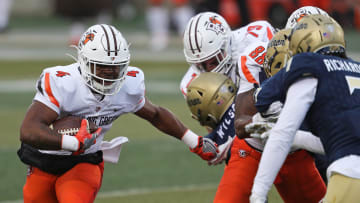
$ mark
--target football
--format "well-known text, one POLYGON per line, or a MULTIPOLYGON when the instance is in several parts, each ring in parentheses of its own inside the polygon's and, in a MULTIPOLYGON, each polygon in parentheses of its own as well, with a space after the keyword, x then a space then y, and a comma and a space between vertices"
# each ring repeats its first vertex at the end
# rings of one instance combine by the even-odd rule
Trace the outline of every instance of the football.
MULTIPOLYGON (((81 124, 82 118, 77 116, 67 116, 53 122, 49 127, 54 130, 58 132, 60 134, 64 134, 73 136, 79 131, 81 124)), ((97 128, 96 124, 90 121, 88 121, 88 124, 87 129, 89 133, 92 133, 96 131, 98 127, 97 128)))

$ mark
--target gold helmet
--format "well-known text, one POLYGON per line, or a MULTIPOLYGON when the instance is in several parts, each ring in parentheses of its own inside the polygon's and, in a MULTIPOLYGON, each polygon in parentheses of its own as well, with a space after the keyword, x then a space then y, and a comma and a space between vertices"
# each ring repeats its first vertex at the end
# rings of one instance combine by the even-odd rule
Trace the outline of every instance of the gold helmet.
POLYGON ((220 121, 223 115, 232 103, 235 97, 237 89, 235 85, 231 79, 221 73, 209 72, 202 73, 196 78, 191 82, 187 89, 187 103, 193 117, 194 118, 199 121, 201 125, 209 127, 214 129, 220 121))
POLYGON ((309 52, 314 52, 322 54, 345 54, 345 42, 343 29, 341 27, 332 17, 317 14, 313 15, 304 16, 297 24, 293 29, 290 38, 290 42, 289 47, 291 55, 294 55, 298 53, 309 52))
POLYGON ((263 64, 263 67, 267 77, 270 77, 277 73, 286 63, 289 58, 289 36, 291 32, 291 29, 283 29, 277 32, 276 32, 274 36, 268 44, 267 48, 267 52, 265 56, 265 60, 263 64))

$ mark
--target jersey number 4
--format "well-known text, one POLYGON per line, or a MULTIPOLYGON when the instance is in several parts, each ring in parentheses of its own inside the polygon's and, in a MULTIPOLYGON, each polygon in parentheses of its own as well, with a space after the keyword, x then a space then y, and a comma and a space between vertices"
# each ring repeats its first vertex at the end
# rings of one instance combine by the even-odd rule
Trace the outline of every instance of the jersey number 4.
POLYGON ((249 55, 252 59, 256 60, 254 61, 260 65, 262 65, 264 61, 266 53, 265 48, 263 46, 260 46, 256 47, 252 52, 251 51, 249 55))

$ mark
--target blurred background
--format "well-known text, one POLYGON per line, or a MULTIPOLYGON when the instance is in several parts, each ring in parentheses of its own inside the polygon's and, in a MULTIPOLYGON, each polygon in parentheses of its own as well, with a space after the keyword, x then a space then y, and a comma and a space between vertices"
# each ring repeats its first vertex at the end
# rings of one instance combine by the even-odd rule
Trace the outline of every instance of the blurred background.
MULTIPOLYGON (((255 20, 268 20, 274 27, 283 28, 289 15, 296 9, 302 6, 309 5, 320 7, 332 16, 347 30, 346 34, 357 35, 356 31, 360 31, 360 0, 147 0, 53 0, 0 0, 0 59, 25 58, 31 59, 48 57, 53 58, 65 58, 64 53, 68 45, 75 44, 88 26, 98 23, 107 23, 115 25, 124 35, 131 44, 133 59, 174 60, 183 60, 181 38, 185 25, 190 17, 201 11, 215 11, 224 16, 230 25, 234 29, 255 20), (162 52, 160 57, 155 56, 162 52)), ((348 46, 352 50, 357 48, 352 43, 348 46)))
MULTIPOLYGON (((75 49, 68 47, 77 43, 82 33, 91 25, 99 23, 112 24, 118 28, 131 45, 131 65, 139 67, 145 72, 145 82, 147 89, 147 97, 156 104, 164 106, 176 114, 187 126, 200 135, 205 135, 206 131, 192 118, 179 89, 180 80, 188 68, 182 50, 182 33, 189 18, 200 11, 214 11, 223 15, 234 29, 255 20, 269 20, 276 28, 283 28, 289 15, 298 8, 307 5, 320 7, 336 19, 344 27, 349 57, 360 60, 360 0, 148 0, 0 0, 0 125, 1 129, 0 144, 0 203, 9 203, 22 202, 22 189, 26 176, 26 166, 19 161, 16 152, 20 145, 19 138, 19 128, 26 111, 35 93, 35 83, 43 68, 59 65, 65 65, 75 62, 66 53, 76 56, 75 49)), ((211 202, 222 174, 224 165, 210 167, 198 157, 190 152, 184 144, 157 131, 151 125, 132 115, 124 115, 114 122, 113 127, 106 136, 107 141, 116 136, 127 136, 131 142, 125 144, 118 164, 106 164, 103 185, 95 202, 99 203, 110 202, 172 203, 211 202)), ((282 202, 273 189, 268 200, 273 203, 282 202)))

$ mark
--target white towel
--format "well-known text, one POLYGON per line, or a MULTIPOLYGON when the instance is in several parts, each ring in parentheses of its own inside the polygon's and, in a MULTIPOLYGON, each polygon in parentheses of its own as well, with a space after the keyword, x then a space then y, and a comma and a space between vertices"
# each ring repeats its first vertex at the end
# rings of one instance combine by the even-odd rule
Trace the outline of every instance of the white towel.
POLYGON ((120 136, 115 138, 110 141, 102 141, 101 145, 101 149, 103 152, 103 158, 105 162, 113 163, 117 163, 118 162, 121 150, 122 144, 127 142, 129 141, 127 137, 124 137, 120 136))

